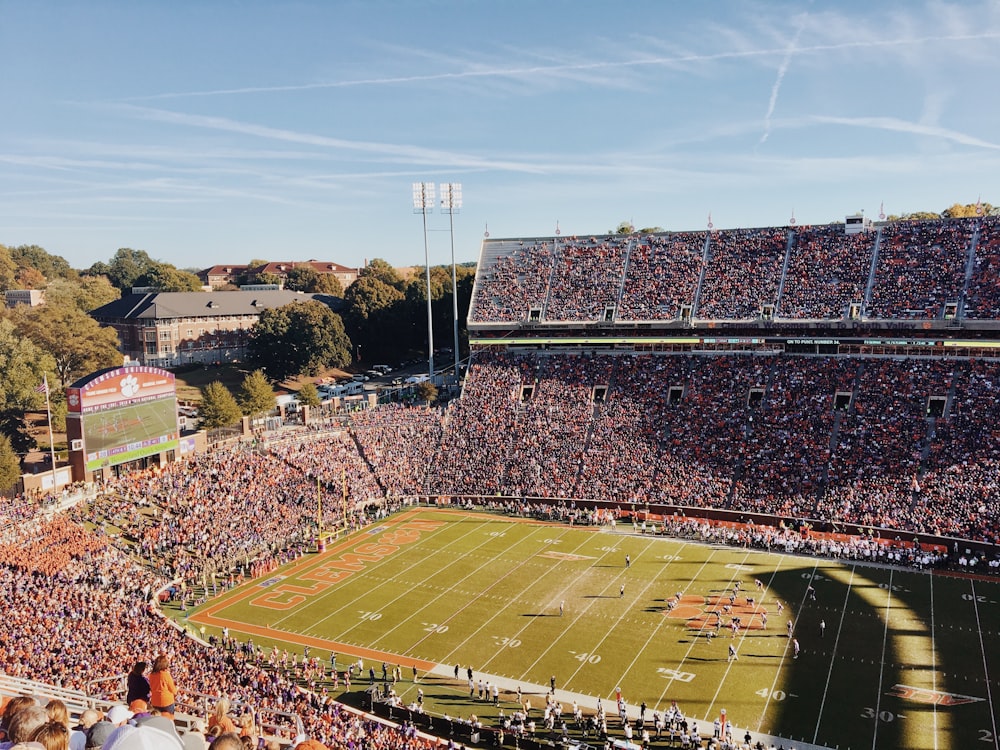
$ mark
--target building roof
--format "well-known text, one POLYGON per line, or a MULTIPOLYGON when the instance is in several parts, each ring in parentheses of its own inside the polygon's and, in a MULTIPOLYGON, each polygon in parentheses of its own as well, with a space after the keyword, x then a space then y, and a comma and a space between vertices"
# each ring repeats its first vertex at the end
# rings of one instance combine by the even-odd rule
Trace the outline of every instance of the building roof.
MULTIPOLYGON (((269 273, 281 276, 286 274, 295 267, 309 267, 321 274, 331 273, 346 274, 357 274, 359 269, 349 267, 330 261, 320 261, 311 259, 307 261, 279 261, 267 262, 264 266, 254 266, 255 273, 269 273)), ((227 264, 218 264, 203 270, 199 275, 206 279, 209 275, 215 276, 224 275, 237 275, 246 271, 251 267, 247 265, 227 264)))
POLYGON ((91 311, 90 315, 95 318, 108 319, 136 319, 159 320, 175 318, 258 315, 262 310, 280 307, 298 301, 320 301, 337 311, 343 308, 343 300, 330 295, 301 293, 283 290, 265 291, 172 292, 164 292, 124 295, 119 299, 91 311))

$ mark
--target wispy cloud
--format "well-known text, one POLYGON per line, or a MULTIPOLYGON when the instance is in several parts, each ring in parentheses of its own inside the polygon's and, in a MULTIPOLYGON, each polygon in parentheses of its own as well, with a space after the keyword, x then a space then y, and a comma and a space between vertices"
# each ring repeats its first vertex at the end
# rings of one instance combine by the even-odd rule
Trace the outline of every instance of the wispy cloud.
POLYGON ((892 117, 840 117, 815 115, 804 119, 808 122, 831 124, 874 129, 937 138, 968 146, 993 150, 1000 150, 1000 144, 985 140, 946 128, 920 123, 916 123, 892 117))
MULTIPOLYGON (((690 53, 665 56, 647 56, 630 59, 498 67, 477 66, 466 70, 403 76, 387 76, 271 86, 258 86, 179 92, 167 92, 127 98, 120 100, 127 102, 148 101, 192 97, 206 97, 293 92, 330 89, 492 78, 526 78, 544 76, 566 75, 575 72, 651 67, 675 67, 686 64, 773 57, 784 59, 789 56, 789 46, 742 50, 729 50, 713 53, 690 53)), ((932 43, 985 41, 1000 39, 1000 31, 981 31, 983 32, 866 39, 860 39, 794 48, 796 55, 865 49, 915 47, 932 43)), ((609 86, 616 79, 608 78, 609 86)))
POLYGON ((540 172, 538 165, 528 162, 505 161, 405 144, 398 144, 344 139, 309 133, 305 133, 234 120, 224 117, 189 114, 160 109, 127 105, 116 105, 121 109, 144 119, 173 124, 228 132, 267 139, 382 156, 390 156, 401 162, 442 166, 522 172, 540 172))
POLYGON ((804 12, 800 17, 793 37, 780 63, 774 83, 772 87, 767 109, 764 119, 764 129, 758 145, 762 145, 768 140, 771 130, 771 119, 774 113, 780 89, 791 62, 793 55, 801 37, 805 26, 807 16, 804 12))

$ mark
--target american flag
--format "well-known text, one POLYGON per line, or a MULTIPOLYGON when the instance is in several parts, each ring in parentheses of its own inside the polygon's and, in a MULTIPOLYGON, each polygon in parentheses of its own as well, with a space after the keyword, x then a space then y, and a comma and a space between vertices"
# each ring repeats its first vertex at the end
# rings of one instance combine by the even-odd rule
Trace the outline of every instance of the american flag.
POLYGON ((43 377, 43 382, 38 386, 34 389, 36 393, 47 394, 48 392, 47 377, 43 377))

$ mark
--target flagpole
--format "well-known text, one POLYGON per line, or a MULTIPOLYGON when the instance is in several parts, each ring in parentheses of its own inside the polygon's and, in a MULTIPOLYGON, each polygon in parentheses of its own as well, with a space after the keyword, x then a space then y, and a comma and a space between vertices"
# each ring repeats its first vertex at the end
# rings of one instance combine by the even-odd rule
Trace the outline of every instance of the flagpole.
POLYGON ((47 373, 43 373, 43 386, 45 395, 46 403, 48 432, 50 447, 50 456, 52 471, 52 491, 54 492, 56 488, 56 463, 54 447, 54 440, 51 419, 51 411, 49 393, 49 389, 47 381, 47 373))

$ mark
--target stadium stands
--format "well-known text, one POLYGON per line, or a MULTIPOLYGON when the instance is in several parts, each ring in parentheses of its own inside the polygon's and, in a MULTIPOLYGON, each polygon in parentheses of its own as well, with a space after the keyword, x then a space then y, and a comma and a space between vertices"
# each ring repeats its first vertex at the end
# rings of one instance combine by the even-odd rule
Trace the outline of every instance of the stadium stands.
MULTIPOLYGON (((108 481, 94 499, 58 514, 49 501, 19 498, 4 505, 0 522, 0 585, 8 610, 0 629, 0 670, 14 678, 39 679, 77 691, 127 671, 136 660, 169 652, 172 673, 192 713, 206 713, 205 695, 287 716, 300 716, 307 734, 336 749, 365 734, 378 747, 431 748, 410 725, 394 728, 348 712, 318 687, 328 676, 316 660, 289 659, 247 644, 203 642, 166 623, 150 600, 162 589, 184 607, 304 553, 312 539, 323 492, 348 501, 322 504, 323 526, 357 528, 390 511, 404 498, 443 495, 497 510, 593 524, 648 506, 662 511, 658 531, 707 540, 907 564, 927 565, 937 554, 885 549, 870 534, 937 536, 983 545, 1000 543, 1000 501, 995 488, 1000 462, 1000 427, 996 418, 1000 363, 992 354, 1000 311, 1000 220, 992 218, 887 225, 852 237, 833 227, 774 228, 628 237, 558 238, 490 243, 479 272, 469 323, 513 332, 545 323, 610 326, 789 321, 796 325, 839 324, 857 312, 862 319, 893 322, 907 332, 902 344, 888 338, 839 346, 833 327, 817 329, 833 343, 772 342, 759 333, 699 340, 699 345, 575 343, 571 346, 477 344, 461 397, 444 410, 392 406, 351 415, 347 428, 298 432, 266 444, 239 444, 108 481), (934 341, 912 340, 929 321, 975 323, 981 346, 974 356, 943 333, 934 341), (835 541, 815 539, 780 521, 865 527, 870 535, 835 541), (752 514, 758 525, 708 523, 752 514)), ((273 730, 287 742, 296 729, 290 722, 273 730)))

